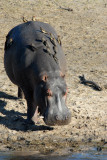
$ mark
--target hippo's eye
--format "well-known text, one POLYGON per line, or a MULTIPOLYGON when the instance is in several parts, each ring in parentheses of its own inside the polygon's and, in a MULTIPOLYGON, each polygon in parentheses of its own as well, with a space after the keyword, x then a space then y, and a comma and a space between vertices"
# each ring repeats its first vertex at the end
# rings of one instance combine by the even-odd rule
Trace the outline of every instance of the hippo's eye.
POLYGON ((63 96, 66 96, 68 91, 66 90, 64 91, 63 92, 63 96))
POLYGON ((52 92, 49 88, 46 92, 46 95, 50 97, 51 95, 52 97, 52 92))
POLYGON ((63 96, 66 96, 67 94, 67 92, 63 92, 63 96))

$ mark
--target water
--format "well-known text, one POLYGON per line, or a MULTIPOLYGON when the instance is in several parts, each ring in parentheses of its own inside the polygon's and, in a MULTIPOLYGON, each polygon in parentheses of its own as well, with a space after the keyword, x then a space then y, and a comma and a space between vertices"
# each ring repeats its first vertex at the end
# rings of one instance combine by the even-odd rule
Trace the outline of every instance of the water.
POLYGON ((0 160, 107 160, 107 151, 99 151, 98 153, 98 151, 94 149, 90 149, 92 150, 85 151, 81 153, 82 152, 74 153, 70 154, 72 155, 64 156, 56 156, 40 155, 36 153, 35 155, 35 152, 28 152, 30 153, 22 152, 0 152, 0 160))

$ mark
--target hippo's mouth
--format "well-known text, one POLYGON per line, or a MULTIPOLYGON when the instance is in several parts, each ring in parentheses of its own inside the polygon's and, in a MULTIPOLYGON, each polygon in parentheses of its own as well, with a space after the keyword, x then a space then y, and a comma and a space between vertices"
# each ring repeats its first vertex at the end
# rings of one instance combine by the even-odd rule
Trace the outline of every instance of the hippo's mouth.
POLYGON ((55 126, 55 125, 59 126, 64 125, 68 125, 71 121, 71 117, 66 119, 61 120, 57 120, 59 119, 55 117, 52 121, 52 118, 47 118, 45 115, 44 120, 45 124, 51 126, 55 126))
POLYGON ((70 115, 63 117, 65 116, 60 116, 56 115, 52 116, 46 115, 44 117, 44 121, 46 125, 52 126, 59 125, 57 126, 62 125, 68 125, 71 121, 71 113, 68 114, 70 115))
POLYGON ((49 99, 48 101, 47 97, 45 97, 45 102, 46 108, 44 114, 43 119, 46 125, 52 126, 59 125, 66 125, 70 123, 71 119, 71 113, 67 107, 66 106, 62 107, 61 112, 59 109, 58 111, 58 106, 52 105, 54 106, 50 106, 49 99))

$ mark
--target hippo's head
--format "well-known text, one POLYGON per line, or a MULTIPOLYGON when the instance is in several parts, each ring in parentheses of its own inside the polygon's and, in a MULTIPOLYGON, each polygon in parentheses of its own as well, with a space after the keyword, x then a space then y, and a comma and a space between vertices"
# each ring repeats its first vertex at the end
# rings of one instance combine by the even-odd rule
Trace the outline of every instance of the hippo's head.
POLYGON ((67 125, 71 120, 71 113, 67 107, 66 104, 67 87, 64 78, 60 76, 57 77, 48 78, 44 78, 46 79, 42 81, 42 82, 40 86, 41 88, 41 98, 39 104, 40 113, 42 113, 44 117, 44 122, 48 125, 52 125, 50 126, 57 125, 67 125))

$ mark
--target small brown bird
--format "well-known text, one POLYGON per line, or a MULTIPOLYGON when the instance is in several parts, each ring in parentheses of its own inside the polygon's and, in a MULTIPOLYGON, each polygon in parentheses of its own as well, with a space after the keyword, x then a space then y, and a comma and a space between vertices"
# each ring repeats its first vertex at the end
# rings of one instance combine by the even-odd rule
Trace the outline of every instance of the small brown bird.
POLYGON ((60 45, 62 45, 61 40, 59 34, 57 40, 60 45))
POLYGON ((41 32, 47 34, 49 33, 47 32, 46 32, 41 26, 40 28, 41 32))
POLYGON ((56 46, 56 41, 55 40, 57 39, 55 39, 53 34, 51 32, 50 34, 50 40, 53 45, 56 46))
POLYGON ((54 38, 52 33, 50 33, 50 39, 53 40, 54 38))
POLYGON ((23 18, 23 22, 28 22, 26 18, 24 16, 23 18))
POLYGON ((8 37, 6 37, 5 48, 5 50, 10 47, 13 43, 13 39, 12 38, 8 39, 8 37))
POLYGON ((32 21, 36 21, 36 16, 33 16, 32 19, 32 21))

